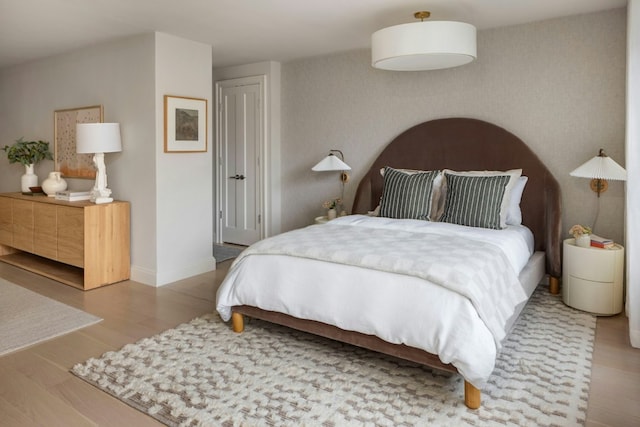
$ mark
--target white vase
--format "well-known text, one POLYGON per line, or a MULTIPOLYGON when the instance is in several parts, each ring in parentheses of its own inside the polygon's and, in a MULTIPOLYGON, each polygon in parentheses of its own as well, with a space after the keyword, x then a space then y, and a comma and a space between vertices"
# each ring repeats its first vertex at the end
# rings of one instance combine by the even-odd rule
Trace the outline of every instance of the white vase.
POLYGON ((590 247, 590 235, 588 234, 584 234, 577 236, 575 239, 576 246, 583 247, 590 247))
POLYGON ((38 184, 38 178, 36 174, 35 176, 34 169, 34 164, 25 165, 25 173, 21 177, 21 192, 29 192, 31 191, 29 187, 36 187, 38 184))
POLYGON ((50 197, 55 197, 56 192, 66 190, 67 186, 67 182, 61 177, 61 172, 54 171, 50 172, 48 178, 42 182, 42 188, 45 193, 50 197))
POLYGON ((330 220, 334 219, 337 217, 337 213, 336 209, 328 209, 327 214, 327 218, 330 220))

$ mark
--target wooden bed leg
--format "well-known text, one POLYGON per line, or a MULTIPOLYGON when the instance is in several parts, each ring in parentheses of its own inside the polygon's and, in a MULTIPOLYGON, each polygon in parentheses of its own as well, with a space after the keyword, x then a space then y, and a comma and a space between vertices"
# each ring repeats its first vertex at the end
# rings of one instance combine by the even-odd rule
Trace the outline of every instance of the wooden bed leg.
POLYGON ((244 319, 242 314, 233 311, 232 316, 232 328, 234 332, 239 333, 243 332, 244 330, 244 319))
POLYGON ((549 276, 549 290, 551 294, 556 295, 559 293, 559 278, 551 276, 549 276))
POLYGON ((478 409, 481 405, 481 391, 477 388, 465 380, 464 384, 465 388, 465 395, 464 400, 467 407, 471 409, 478 409))

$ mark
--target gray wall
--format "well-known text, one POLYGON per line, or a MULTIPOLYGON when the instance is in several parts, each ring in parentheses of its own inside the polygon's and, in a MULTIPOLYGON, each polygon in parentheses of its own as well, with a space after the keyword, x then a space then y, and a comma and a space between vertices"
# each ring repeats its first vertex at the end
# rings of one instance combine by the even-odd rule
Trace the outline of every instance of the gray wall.
MULTIPOLYGON (((311 167, 332 149, 341 149, 352 169, 352 178, 346 187, 347 206, 351 206, 358 181, 384 147, 403 130, 427 120, 455 116, 473 117, 493 122, 522 138, 550 169, 560 183, 563 193, 564 231, 575 223, 592 224, 595 215, 597 199, 585 179, 569 177, 569 172, 596 154, 600 147, 624 167, 626 10, 618 9, 601 13, 576 16, 523 25, 480 31, 478 35, 478 59, 470 65, 452 69, 424 72, 392 72, 376 70, 370 66, 370 50, 364 50, 285 63, 282 68, 282 136, 283 230, 311 224, 314 217, 322 214, 321 202, 340 195, 339 174, 311 172, 311 167)), ((622 183, 613 182, 604 194, 596 232, 622 242, 624 200, 622 183)))

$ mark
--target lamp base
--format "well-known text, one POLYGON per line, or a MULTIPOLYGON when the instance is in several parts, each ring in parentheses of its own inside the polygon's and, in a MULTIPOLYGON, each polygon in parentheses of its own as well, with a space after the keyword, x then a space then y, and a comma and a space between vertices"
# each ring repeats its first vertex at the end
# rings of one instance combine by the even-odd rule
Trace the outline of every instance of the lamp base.
POLYGON ((608 189, 608 184, 607 180, 601 179, 592 179, 590 182, 590 186, 591 190, 597 193, 598 193, 598 197, 608 189))
POLYGON ((109 197, 99 197, 92 201, 96 204, 102 204, 109 203, 113 202, 113 198, 109 197))
POLYGON ((102 204, 109 203, 113 202, 113 198, 109 196, 111 196, 111 190, 107 188, 101 189, 93 188, 90 197, 90 201, 97 204, 102 204))

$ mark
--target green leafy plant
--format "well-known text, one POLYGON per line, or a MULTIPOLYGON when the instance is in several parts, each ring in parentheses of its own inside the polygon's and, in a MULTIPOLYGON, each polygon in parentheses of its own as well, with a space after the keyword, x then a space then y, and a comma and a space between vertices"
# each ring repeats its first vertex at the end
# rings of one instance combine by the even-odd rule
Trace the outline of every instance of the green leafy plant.
POLYGON ((44 159, 52 160, 53 156, 49 150, 49 142, 38 140, 40 141, 24 141, 22 137, 11 146, 7 145, 2 149, 7 153, 9 163, 19 163, 23 165, 27 165, 34 164, 44 159))

